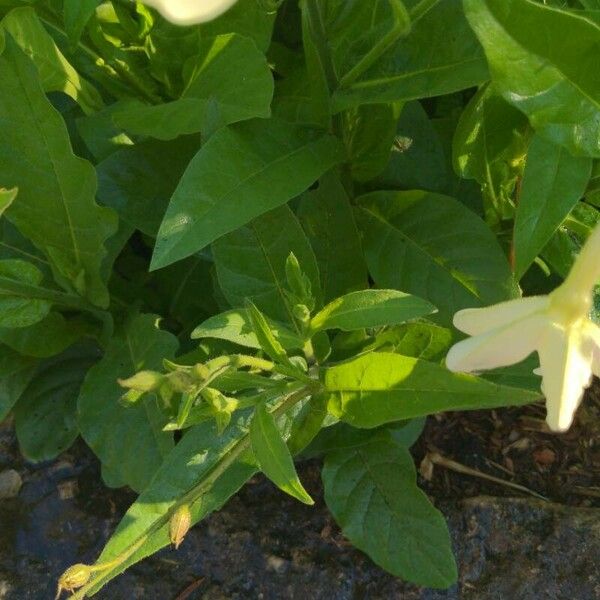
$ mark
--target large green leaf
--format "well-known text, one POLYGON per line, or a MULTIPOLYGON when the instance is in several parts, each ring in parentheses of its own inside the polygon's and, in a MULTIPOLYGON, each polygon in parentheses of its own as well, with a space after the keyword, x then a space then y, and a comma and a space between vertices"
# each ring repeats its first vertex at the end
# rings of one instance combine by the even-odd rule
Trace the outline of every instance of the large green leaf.
POLYGON ((33 461, 51 460, 71 446, 79 432, 77 424, 77 397, 85 375, 89 368, 99 357, 98 351, 92 347, 74 347, 64 353, 41 364, 32 381, 19 399, 15 408, 16 431, 21 450, 25 457, 33 461))
POLYGON ((521 277, 546 245, 556 230, 583 195, 591 175, 592 159, 584 157, 574 157, 564 148, 542 138, 536 135, 529 148, 516 214, 514 233, 515 273, 517 279, 521 277))
POLYGON ((509 298, 512 293, 512 277, 507 260, 490 229, 473 213, 463 205, 450 197, 418 191, 408 192, 376 192, 358 198, 358 223, 364 234, 363 245, 370 272, 378 286, 400 290, 428 300, 440 311, 435 318, 449 325, 456 311, 463 308, 487 305, 509 298))
POLYGON ((3 92, 0 98, 0 119, 3 123, 0 145, 0 180, 6 185, 19 187, 19 201, 13 203, 4 214, 27 238, 48 255, 55 275, 59 281, 70 285, 92 302, 101 306, 108 305, 108 292, 99 270, 106 252, 102 243, 115 231, 116 219, 112 210, 100 207, 95 203, 96 175, 90 163, 73 155, 66 127, 59 114, 48 101, 39 83, 35 67, 12 40, 11 36, 6 36, 6 47, 0 58, 0 86, 3 92))
MULTIPOLYGON (((431 8, 421 16, 417 13, 425 3, 412 0, 405 3, 412 13, 413 21, 410 33, 397 39, 372 65, 369 59, 365 60, 367 67, 356 76, 350 76, 349 60, 354 63, 352 68, 356 71, 356 60, 362 52, 364 60, 370 48, 358 45, 350 54, 347 47, 357 38, 348 37, 343 26, 348 10, 346 1, 336 0, 328 3, 334 9, 324 18, 330 42, 333 47, 334 62, 342 84, 333 97, 334 109, 339 110, 365 103, 376 103, 415 99, 441 95, 474 86, 487 79, 487 69, 483 53, 465 18, 460 2, 451 0, 426 3, 431 8)), ((389 11, 390 2, 378 2, 368 3, 358 0, 351 4, 366 15, 353 22, 353 27, 366 32, 371 30, 371 19, 375 18, 382 27, 389 26, 390 20, 381 16, 382 11, 389 11)), ((377 32, 373 31, 374 36, 369 40, 371 47, 378 42, 377 32)))
POLYGON ((57 355, 65 350, 81 337, 85 330, 80 321, 68 320, 60 313, 51 311, 44 319, 30 326, 23 328, 0 328, 0 342, 8 346, 22 355, 39 358, 47 358, 57 355))
POLYGON ((388 432, 380 432, 359 444, 327 454, 322 474, 327 505, 345 535, 354 545, 368 554, 372 560, 394 575, 423 586, 446 589, 457 580, 457 570, 453 555, 449 532, 443 515, 435 509, 425 494, 418 488, 413 460, 407 447, 395 441, 388 432))
MULTIPOLYGON (((195 328, 192 333, 192 339, 212 338, 227 340, 245 347, 260 349, 260 345, 251 324, 247 309, 240 308, 227 311, 209 318, 195 328)), ((301 349, 305 343, 300 337, 284 326, 269 319, 268 323, 272 333, 282 346, 287 349, 301 349)))
POLYGON ((465 108, 457 125, 453 141, 453 161, 456 172, 463 178, 474 179, 481 185, 487 214, 495 220, 512 217, 513 209, 513 195, 518 178, 522 173, 528 138, 527 132, 528 126, 527 118, 499 95, 493 85, 486 85, 479 90, 465 108))
MULTIPOLYGON (((73 98, 81 107, 83 111, 89 114, 101 109, 104 104, 98 91, 77 72, 61 52, 38 18, 34 9, 30 7, 23 7, 12 10, 0 23, 1 27, 9 33, 23 51, 31 58, 39 74, 41 84, 45 92, 58 91, 63 92, 73 98)), ((81 4, 81 0, 76 1, 81 4)))
POLYGON ((174 336, 157 328, 155 315, 139 315, 130 319, 109 345, 102 360, 88 372, 78 400, 79 422, 81 434, 111 474, 137 491, 143 490, 173 446, 172 434, 161 431, 165 421, 153 396, 143 398, 134 407, 123 407, 119 401, 124 392, 117 380, 127 378, 141 370, 156 370, 161 368, 163 359, 173 357, 178 345, 174 336))
POLYGON ((256 47, 253 41, 236 34, 228 34, 202 40, 196 56, 185 63, 188 84, 180 99, 163 104, 147 105, 135 100, 124 103, 113 114, 114 123, 128 132, 140 135, 148 135, 165 141, 182 135, 201 131, 213 131, 221 126, 256 117, 270 117, 270 104, 273 93, 273 79, 265 57, 256 47))
POLYGON ((600 72, 597 62, 600 27, 591 20, 585 19, 569 11, 548 7, 530 0, 464 0, 466 15, 485 49, 494 83, 505 99, 527 115, 534 128, 544 137, 559 145, 564 145, 571 153, 600 157, 600 72))
POLYGON ((35 286, 42 282, 43 276, 40 270, 34 265, 25 261, 16 259, 0 260, 0 327, 15 328, 27 327, 40 321, 48 315, 52 304, 48 300, 31 298, 14 294, 3 287, 3 280, 12 281, 35 286))
POLYGON ((302 269, 310 279, 314 296, 320 298, 319 272, 313 252, 295 216, 286 205, 262 215, 245 226, 223 237, 212 245, 219 283, 224 295, 232 306, 239 307, 244 306, 244 301, 247 297, 263 312, 272 318, 285 323, 294 323, 292 308, 284 291, 287 287, 285 265, 290 252, 294 253, 302 269))
POLYGON ((390 422, 408 419, 444 411, 482 409, 531 403, 541 399, 541 394, 515 388, 496 385, 475 376, 452 373, 440 365, 411 357, 388 353, 371 353, 325 369, 322 377, 326 392, 329 396, 329 410, 337 417, 353 426, 371 428, 390 422))
POLYGON ((36 361, 30 358, 24 357, 5 346, 0 345, 0 381, 3 383, 0 387, 0 423, 4 420, 28 385, 34 375, 37 365, 36 361))
POLYGON ((116 210, 124 221, 148 235, 156 236, 170 198, 187 166, 201 144, 197 136, 180 137, 177 141, 165 142, 150 140, 118 150, 97 165, 98 183, 98 198, 104 204, 116 210))
POLYGON ((318 264, 324 300, 330 301, 346 293, 367 287, 368 274, 362 251, 358 232, 348 196, 336 173, 330 173, 321 178, 318 189, 309 191, 302 196, 298 211, 298 217, 315 253, 318 264))
POLYGON ((151 265, 152 269, 160 268, 186 257, 203 248, 223 235, 245 225, 254 218, 286 202, 302 192, 322 174, 342 159, 340 144, 335 138, 317 130, 292 125, 276 120, 253 120, 219 130, 193 158, 173 196, 160 229, 151 265))
POLYGON ((256 407, 250 428, 250 436, 253 452, 260 468, 267 477, 284 492, 304 503, 310 505, 315 503, 303 487, 297 474, 291 454, 277 426, 273 417, 263 403, 256 407))
POLYGON ((394 290, 382 290, 371 289, 349 293, 331 302, 312 318, 310 326, 313 332, 329 329, 341 329, 347 331, 391 325, 395 325, 433 313, 436 309, 430 303, 415 296, 394 290))

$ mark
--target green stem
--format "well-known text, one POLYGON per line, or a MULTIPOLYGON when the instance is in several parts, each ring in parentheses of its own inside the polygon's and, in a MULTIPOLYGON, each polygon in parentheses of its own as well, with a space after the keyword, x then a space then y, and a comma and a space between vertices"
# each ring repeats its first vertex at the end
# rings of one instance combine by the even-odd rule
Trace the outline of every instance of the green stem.
MULTIPOLYGON (((247 432, 243 437, 238 440, 228 453, 199 483, 178 499, 176 503, 142 535, 131 545, 137 549, 153 535, 157 533, 169 523, 174 513, 183 505, 190 505, 199 500, 230 467, 241 458, 243 454, 251 448, 250 436, 247 432)), ((313 386, 305 386, 283 399, 270 413, 275 417, 280 416, 289 410, 296 404, 314 392, 313 386)), ((87 584, 72 596, 72 600, 83 600, 88 592, 95 588, 107 577, 101 571, 97 577, 87 584)), ((121 554, 124 558, 114 566, 118 567, 133 554, 131 548, 121 554)))
POLYGON ((438 4, 440 0, 422 0, 412 8, 409 13, 412 25, 424 16, 433 8, 438 4))

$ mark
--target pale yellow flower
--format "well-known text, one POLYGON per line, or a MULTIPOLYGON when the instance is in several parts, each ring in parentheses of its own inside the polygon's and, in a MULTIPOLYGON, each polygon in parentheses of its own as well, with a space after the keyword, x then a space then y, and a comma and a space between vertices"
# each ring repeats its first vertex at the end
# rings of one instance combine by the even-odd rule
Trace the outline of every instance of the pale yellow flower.
POLYGON ((587 240, 564 283, 547 296, 541 296, 517 299, 480 309, 468 309, 457 312, 454 317, 454 326, 472 337, 455 344, 447 354, 446 365, 451 371, 479 372, 520 362, 536 350, 538 354, 541 366, 535 371, 542 376, 542 391, 546 397, 547 423, 552 430, 565 431, 570 427, 585 390, 591 383, 593 375, 600 376, 600 327, 590 320, 594 287, 600 280, 600 225, 598 225, 587 240))
POLYGON ((142 3, 152 7, 159 11, 166 19, 176 24, 183 25, 191 25, 206 22, 214 19, 229 9, 238 0, 142 0, 142 3))

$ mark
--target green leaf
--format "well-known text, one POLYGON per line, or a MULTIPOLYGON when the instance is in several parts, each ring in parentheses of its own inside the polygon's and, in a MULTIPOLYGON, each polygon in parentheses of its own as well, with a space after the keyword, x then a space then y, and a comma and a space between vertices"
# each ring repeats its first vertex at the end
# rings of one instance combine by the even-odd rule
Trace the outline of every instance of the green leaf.
POLYGON ((431 361, 439 361, 445 356, 453 341, 453 336, 451 330, 429 322, 418 322, 414 323, 408 323, 395 327, 390 328, 378 334, 372 342, 363 348, 363 352, 390 352, 431 361))
POLYGON ((241 228, 219 239, 212 247, 220 286, 226 298, 232 306, 243 306, 246 298, 250 299, 263 312, 268 316, 284 323, 294 323, 293 313, 284 290, 287 286, 285 267, 289 253, 293 252, 311 283, 313 294, 320 300, 319 273, 313 252, 295 216, 287 206, 282 206, 263 215, 241 228))
POLYGON ((261 470, 280 489, 305 504, 312 505, 315 503, 302 485, 296 472, 291 454, 276 425, 273 417, 268 411, 264 404, 259 404, 255 410, 250 429, 250 434, 253 452, 261 470))
POLYGON ((10 206, 17 196, 18 190, 19 189, 15 188, 8 190, 0 187, 0 218, 5 210, 10 206))
MULTIPOLYGON (((38 71, 41 85, 45 92, 60 91, 68 95, 79 104, 84 112, 88 114, 98 111, 104 106, 101 96, 93 86, 78 74, 59 49, 52 38, 43 26, 32 7, 23 7, 12 10, 0 23, 3 29, 8 32, 21 49, 30 57, 38 71)), ((83 0, 76 0, 79 5, 83 0)))
POLYGON ((318 188, 303 195, 298 210, 298 217, 314 251, 318 264, 324 300, 330 301, 346 293, 367 287, 368 274, 361 247, 360 240, 349 199, 337 175, 332 172, 320 179, 318 188))
POLYGON ((434 319, 449 325, 456 311, 463 308, 488 305, 509 298, 513 292, 512 277, 508 263, 495 237, 485 223, 463 205, 450 197, 419 191, 406 192, 377 192, 357 198, 358 209, 357 214, 358 224, 364 235, 363 246, 371 275, 379 287, 398 289, 430 301, 440 311, 434 319))
POLYGON ((530 122, 539 134, 558 145, 563 145, 573 154, 600 157, 600 80, 595 60, 600 32, 598 25, 569 11, 551 8, 529 0, 464 0, 465 13, 485 50, 494 83, 505 99, 528 116, 530 122))
MULTIPOLYGON (((359 104, 393 102, 443 95, 479 84, 487 78, 487 69, 483 53, 465 18, 462 7, 458 1, 443 1, 428 4, 432 7, 413 23, 409 35, 398 38, 381 57, 355 78, 345 80, 333 96, 334 110, 339 111, 359 104)), ((326 24, 334 51, 334 60, 337 70, 346 76, 350 71, 344 65, 355 60, 360 52, 366 53, 367 49, 356 43, 357 53, 349 53, 347 48, 356 38, 347 36, 340 24, 346 16, 347 6, 345 1, 338 0, 334 3, 337 9, 327 15, 326 24), (339 38, 334 34, 338 28, 340 32, 339 38)), ((352 3, 363 11, 378 12, 382 20, 378 23, 389 28, 390 19, 381 14, 391 2, 364 3, 359 0, 352 3)), ((370 19, 363 18, 354 22, 352 26, 372 35, 371 43, 376 42, 378 33, 374 28, 372 32, 370 19)))
POLYGON ((66 352, 41 364, 33 380, 21 396, 15 408, 15 420, 17 437, 22 452, 27 459, 35 462, 53 459, 72 445, 79 433, 77 422, 77 397, 86 373, 100 355, 95 348, 77 347, 66 352))
POLYGON ((328 397, 324 394, 317 394, 309 399, 302 407, 298 414, 294 417, 287 445, 292 456, 295 456, 305 449, 316 437, 325 425, 325 420, 328 415, 327 408, 328 397))
MULTIPOLYGON (((141 546, 121 563, 101 571, 93 581, 91 593, 96 591, 131 565, 169 545, 169 514, 173 513, 186 495, 196 486, 210 477, 213 471, 226 463, 231 451, 248 433, 248 420, 246 416, 237 416, 223 434, 219 435, 213 422, 207 422, 190 429, 170 453, 159 467, 153 480, 126 513, 99 558, 99 562, 106 563, 130 551, 132 546, 142 540, 141 546)), ((256 467, 246 458, 231 465, 206 488, 200 499, 190 505, 192 525, 219 508, 251 477, 256 473, 256 467)), ((76 594, 74 600, 84 596, 76 594)))
POLYGON ((100 207, 95 203, 96 179, 94 169, 90 163, 73 155, 66 127, 58 112, 51 106, 40 86, 33 65, 7 35, 5 52, 0 56, 0 86, 3 90, 0 106, 0 118, 4 123, 0 147, 0 180, 11 186, 19 186, 19 200, 9 207, 5 215, 28 239, 49 256, 56 279, 71 286, 93 303, 104 307, 108 305, 108 291, 99 271, 106 252, 102 243, 116 230, 116 219, 112 210, 100 207))
POLYGON ((65 29, 69 39, 72 44, 77 44, 88 22, 95 12, 97 7, 103 0, 64 0, 63 11, 65 29))
POLYGON ((5 419, 24 391, 33 377, 37 367, 37 362, 33 359, 22 356, 6 347, 0 345, 0 380, 3 384, 0 388, 0 423, 5 419))
POLYGON ((554 233, 583 195, 591 175, 592 159, 584 157, 574 157, 563 148, 536 135, 529 148, 517 209, 514 230, 515 276, 520 279, 547 243, 554 233))
POLYGON ((480 184, 484 198, 486 212, 496 221, 514 216, 513 195, 518 179, 522 174, 528 139, 528 119, 518 110, 502 98, 491 84, 481 88, 471 100, 463 112, 456 128, 453 141, 453 161, 455 170, 461 177, 475 180, 480 184))
POLYGON ((439 136, 434 127, 432 122, 419 101, 413 101, 405 104, 400 115, 390 158, 386 166, 374 181, 368 183, 368 187, 372 189, 400 189, 404 190, 419 189, 437 192, 445 192, 447 185, 448 175, 443 147, 439 136))
POLYGON ((196 55, 185 63, 187 85, 180 99, 163 104, 148 105, 136 100, 125 101, 113 112, 113 121, 119 127, 132 134, 151 136, 163 140, 170 140, 184 134, 215 130, 222 126, 257 117, 269 117, 271 100, 273 95, 273 79, 265 57, 256 47, 253 41, 235 34, 229 34, 205 39, 201 43, 196 55))
MULTIPOLYGON (((209 318, 195 328, 191 335, 192 339, 213 338, 227 340, 245 347, 257 349, 261 348, 256 335, 253 331, 247 309, 234 309, 209 318)), ((300 349, 305 345, 299 336, 282 325, 267 318, 268 327, 280 344, 287 350, 300 349)))
POLYGON ((41 283, 43 276, 40 270, 32 264, 22 260, 13 259, 0 261, 0 327, 13 328, 24 328, 39 322, 47 316, 51 308, 51 303, 45 300, 29 298, 18 295, 13 295, 10 291, 3 289, 2 278, 36 286, 41 283))
POLYGON ((44 319, 35 324, 25 328, 0 328, 0 342, 26 356, 41 358, 48 358, 61 353, 82 336, 84 330, 79 323, 67 320, 60 312, 50 312, 44 319))
POLYGON ((402 103, 394 104, 379 104, 361 105, 346 112, 346 129, 344 137, 350 159, 350 169, 353 179, 362 182, 368 181, 376 177, 385 169, 391 154, 396 134, 397 123, 402 109, 402 103))
POLYGON ((342 158, 339 142, 331 136, 312 129, 292 125, 276 120, 254 120, 218 130, 193 158, 172 198, 159 232, 151 267, 157 269, 197 252, 220 237, 243 226, 256 217, 286 202, 302 192, 322 174, 342 158))
POLYGON ((416 472, 412 458, 407 448, 393 440, 389 434, 381 433, 373 436, 363 444, 327 454, 322 474, 325 490, 325 501, 344 534, 356 547, 366 552, 373 561, 394 575, 422 586, 446 589, 457 580, 457 570, 453 555, 449 532, 443 515, 435 509, 427 497, 416 485, 416 472))
POLYGON ((542 395, 515 388, 496 385, 475 376, 452 373, 438 364, 392 353, 371 353, 325 369, 322 378, 326 391, 329 395, 329 411, 342 420, 356 427, 372 428, 390 422, 418 417, 443 411, 464 410, 475 410, 525 404, 537 401, 542 395))
POLYGON ((391 325, 395 325, 430 314, 436 311, 435 307, 428 302, 417 297, 394 290, 382 290, 370 289, 351 293, 334 300, 313 317, 310 325, 313 332, 329 329, 340 329, 347 331, 391 325))
POLYGON ((98 176, 98 197, 101 202, 117 211, 121 219, 148 235, 156 237, 162 219, 171 197, 184 171, 200 145, 199 137, 190 136, 167 142, 150 140, 118 150, 98 164, 96 168, 98 176))
POLYGON ((153 396, 145 397, 133 407, 123 407, 119 401, 124 392, 116 380, 126 378, 141 370, 161 370, 163 358, 173 358, 178 345, 176 338, 169 333, 158 329, 156 325, 157 316, 151 315, 139 315, 129 320, 109 345, 102 360, 88 372, 78 400, 79 422, 82 436, 102 462, 115 476, 138 492, 145 488, 160 465, 173 446, 172 435, 161 431, 165 421, 153 396))
POLYGON ((252 327, 261 349, 274 361, 277 363, 293 366, 290 361, 285 350, 274 334, 270 329, 269 325, 265 317, 250 300, 246 301, 247 312, 252 327))

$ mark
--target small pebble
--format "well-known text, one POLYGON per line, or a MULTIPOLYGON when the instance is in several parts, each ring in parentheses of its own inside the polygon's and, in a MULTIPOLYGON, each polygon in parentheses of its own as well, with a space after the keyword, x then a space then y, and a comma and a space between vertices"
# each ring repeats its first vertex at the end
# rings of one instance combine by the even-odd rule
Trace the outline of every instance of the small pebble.
POLYGON ((17 497, 21 488, 23 483, 21 477, 17 471, 11 469, 0 472, 0 499, 8 499, 17 497))

